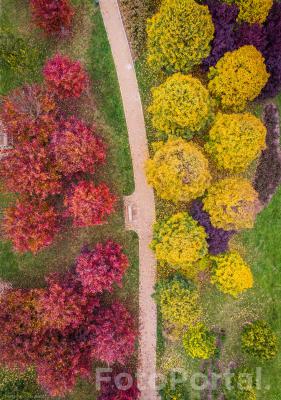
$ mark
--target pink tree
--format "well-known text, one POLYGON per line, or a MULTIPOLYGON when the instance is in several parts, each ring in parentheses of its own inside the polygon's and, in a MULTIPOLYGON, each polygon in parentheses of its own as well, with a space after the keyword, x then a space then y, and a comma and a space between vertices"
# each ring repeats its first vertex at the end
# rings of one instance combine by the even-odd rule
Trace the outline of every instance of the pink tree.
POLYGON ((79 98, 86 89, 87 88, 89 79, 87 74, 79 61, 72 61, 69 57, 58 54, 49 60, 48 60, 44 67, 43 72, 46 84, 51 92, 58 96, 60 100, 75 98, 79 98))
POLYGON ((92 251, 85 249, 78 257, 76 261, 76 271, 85 291, 92 294, 101 293, 105 290, 112 291, 114 283, 121 286, 123 276, 128 267, 128 259, 122 251, 122 247, 118 244, 112 241, 109 241, 103 245, 104 244, 98 243, 92 251))

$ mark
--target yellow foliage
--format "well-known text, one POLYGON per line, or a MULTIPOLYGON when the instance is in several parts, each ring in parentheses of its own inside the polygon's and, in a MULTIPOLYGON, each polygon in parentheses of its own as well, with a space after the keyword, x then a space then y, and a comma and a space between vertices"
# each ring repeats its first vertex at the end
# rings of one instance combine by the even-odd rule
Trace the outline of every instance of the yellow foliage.
POLYGON ((215 335, 208 331, 207 327, 203 323, 199 323, 187 329, 189 330, 184 334, 183 341, 183 346, 187 354, 191 357, 195 359, 208 359, 214 356, 216 349, 216 339, 215 335))
POLYGON ((161 282, 157 285, 156 290, 155 297, 158 304, 164 321, 167 325, 176 329, 180 330, 184 327, 188 327, 198 322, 202 315, 202 310, 199 303, 199 295, 197 291, 189 287, 188 283, 179 277, 175 277, 171 280, 161 282))
POLYGON ((218 62, 215 67, 210 68, 209 77, 210 80, 208 87, 211 94, 220 100, 223 109, 232 109, 236 111, 240 111, 244 109, 249 101, 254 100, 260 93, 263 88, 266 84, 270 75, 267 71, 263 56, 254 46, 250 45, 240 47, 237 51, 227 52, 218 62))
POLYGON ((210 257, 214 264, 214 273, 211 279, 211 283, 215 284, 223 293, 229 294, 236 297, 241 293, 248 289, 253 288, 253 276, 250 268, 246 262, 242 258, 238 252, 232 252, 216 256, 210 257))
POLYGON ((154 232, 153 239, 151 246, 155 253, 157 260, 161 262, 165 262, 174 266, 184 266, 189 265, 203 258, 207 253, 207 248, 208 248, 206 240, 207 235, 203 227, 201 227, 187 212, 185 212, 175 214, 166 220, 158 222, 154 225, 154 232))
POLYGON ((208 166, 208 161, 201 151, 199 147, 180 138, 170 138, 167 142, 160 147, 156 152, 153 159, 148 160, 146 167, 146 171, 148 183, 153 186, 160 197, 166 200, 170 200, 176 203, 181 202, 188 202, 203 195, 206 189, 210 186, 211 178, 208 166))
POLYGON ((202 84, 199 80, 189 75, 185 75, 178 73, 170 77, 162 84, 158 87, 152 89, 152 103, 148 109, 152 116, 152 123, 154 128, 169 134, 178 134, 184 136, 192 136, 192 134, 205 128, 211 114, 211 101, 208 90, 202 84))
POLYGON ((213 157, 216 162, 218 167, 224 169, 235 172, 240 172, 245 170, 250 164, 254 160, 259 156, 261 152, 266 146, 266 129, 262 122, 256 117, 248 113, 242 114, 223 114, 219 113, 216 118, 215 122, 209 133, 209 140, 205 146, 205 150, 213 157))
POLYGON ((206 196, 203 200, 204 210, 209 213, 212 225, 217 228, 221 228, 225 230, 237 230, 251 228, 253 227, 257 213, 260 211, 260 203, 258 199, 258 194, 248 180, 241 178, 226 178, 219 181, 210 187, 206 196))
POLYGON ((147 30, 148 38, 148 61, 150 65, 159 70, 163 68, 170 71, 179 72, 188 72, 195 66, 200 64, 202 59, 208 56, 211 48, 210 43, 214 36, 214 27, 208 7, 198 4, 193 0, 164 0, 158 13, 148 20, 147 30))
POLYGON ((273 5, 273 0, 236 0, 232 1, 239 7, 239 13, 238 20, 247 22, 251 24, 258 23, 264 23, 269 13, 269 12, 273 5))

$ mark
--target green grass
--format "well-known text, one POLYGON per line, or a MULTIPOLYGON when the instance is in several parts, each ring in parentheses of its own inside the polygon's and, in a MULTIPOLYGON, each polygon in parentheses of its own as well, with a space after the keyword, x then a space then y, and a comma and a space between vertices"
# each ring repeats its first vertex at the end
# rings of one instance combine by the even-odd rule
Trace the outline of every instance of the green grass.
MULTIPOLYGON (((67 270, 74 262, 82 247, 86 244, 92 246, 99 242, 110 238, 122 244, 130 262, 130 267, 124 279, 123 288, 116 290, 113 296, 117 296, 122 300, 137 319, 138 311, 138 238, 135 233, 125 231, 122 196, 129 194, 134 190, 134 185, 131 160, 126 126, 118 83, 110 48, 99 9, 93 6, 92 0, 74 0, 73 4, 77 6, 74 29, 71 38, 62 42, 48 41, 36 30, 30 30, 30 17, 27 6, 27 2, 23 0, 0 0, 0 24, 16 32, 38 46, 42 52, 38 63, 20 76, 16 76, 8 71, 4 71, 0 81, 0 94, 6 94, 16 87, 25 83, 42 80, 41 69, 45 59, 59 51, 72 57, 80 59, 86 66, 90 74, 92 83, 90 93, 84 96, 79 108, 74 111, 89 123, 95 123, 98 132, 103 138, 107 145, 107 165, 96 173, 95 181, 105 181, 119 198, 115 213, 110 217, 106 225, 82 229, 74 229, 70 227, 67 231, 58 236, 53 245, 35 255, 29 253, 21 254, 13 252, 11 244, 5 240, 0 241, 0 279, 11 281, 14 287, 30 288, 45 286, 45 276, 51 272, 67 270)), ((72 394, 67 397, 68 400, 92 400, 96 399, 94 383, 81 381, 72 394)), ((4 209, 11 200, 9 195, 0 194, 0 211, 4 209)), ((137 360, 133 358, 131 362, 133 369, 137 360)))
MULTIPOLYGON (((281 358, 281 304, 280 300, 281 292, 281 248, 280 244, 281 226, 281 187, 269 206, 258 217, 254 229, 242 233, 233 240, 232 247, 239 250, 252 267, 255 281, 255 287, 244 294, 236 301, 229 296, 224 295, 210 286, 200 288, 201 302, 203 306, 206 324, 212 327, 225 328, 226 336, 221 357, 226 366, 229 361, 235 360, 239 363, 245 363, 254 368, 258 366, 262 366, 263 382, 263 390, 258 392, 258 400, 280 400, 281 396, 280 378, 281 358), (243 355, 240 347, 241 328, 245 322, 259 318, 264 318, 270 323, 280 338, 279 354, 275 360, 262 364, 257 361, 243 355)), ((145 61, 143 57, 136 62, 136 68, 145 114, 146 123, 150 145, 156 138, 147 109, 151 99, 150 89, 163 81, 163 76, 154 77, 147 66, 145 61)), ((167 213, 176 212, 176 207, 170 203, 156 198, 157 213, 158 218, 167 213)), ((161 372, 161 357, 165 348, 165 341, 161 332, 162 324, 161 317, 158 321, 158 363, 161 372)), ((199 373, 199 364, 189 359, 186 367, 189 377, 193 373, 199 373)), ((260 117, 263 107, 261 103, 256 102, 249 107, 249 111, 260 117)), ((192 391, 188 384, 192 400, 200 398, 198 392, 192 391)), ((276 100, 281 113, 281 94, 276 100)))

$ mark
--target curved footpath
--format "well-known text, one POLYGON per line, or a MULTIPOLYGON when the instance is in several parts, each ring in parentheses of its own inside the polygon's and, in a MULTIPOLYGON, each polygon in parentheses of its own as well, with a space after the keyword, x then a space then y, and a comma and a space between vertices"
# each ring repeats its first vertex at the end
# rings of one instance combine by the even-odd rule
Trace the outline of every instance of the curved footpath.
POLYGON ((126 229, 136 231, 139 237, 139 267, 140 273, 139 296, 139 308, 140 316, 139 361, 138 382, 142 393, 141 400, 157 400, 157 396, 155 380, 156 376, 156 352, 157 322, 156 305, 152 298, 156 277, 156 261, 152 252, 149 247, 152 237, 152 226, 155 220, 155 204, 153 190, 147 185, 144 170, 144 164, 148 157, 148 149, 145 125, 140 95, 131 53, 121 16, 117 0, 100 0, 100 7, 111 48, 117 72, 127 125, 133 165, 135 185, 135 192, 130 196, 125 197, 126 229))

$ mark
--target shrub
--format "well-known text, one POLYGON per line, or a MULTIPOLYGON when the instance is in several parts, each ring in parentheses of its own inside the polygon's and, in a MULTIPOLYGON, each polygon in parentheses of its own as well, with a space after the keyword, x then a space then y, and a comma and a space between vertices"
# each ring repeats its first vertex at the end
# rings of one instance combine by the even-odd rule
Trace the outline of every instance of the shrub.
POLYGON ((36 253, 40 250, 52 244, 55 236, 59 231, 58 222, 58 216, 55 210, 46 203, 44 202, 32 202, 29 200, 20 201, 18 199, 15 205, 5 210, 3 226, 6 238, 11 240, 15 251, 20 252, 29 252, 36 253))
POLYGON ((104 290, 111 291, 113 290, 113 284, 115 283, 120 286, 122 285, 122 278, 128 267, 128 259, 122 251, 122 247, 118 244, 112 241, 109 241, 104 244, 98 243, 92 251, 86 248, 81 253, 76 260, 76 271, 84 289, 88 293, 94 294, 103 292, 104 290))
POLYGON ((249 45, 242 47, 235 51, 226 53, 218 62, 215 67, 211 67, 209 74, 210 81, 208 86, 211 94, 218 98, 223 109, 232 109, 236 111, 243 110, 246 106, 248 101, 254 100, 260 93, 263 88, 266 84, 269 77, 264 63, 264 59, 260 52, 253 46, 249 45))
POLYGON ((1 109, 1 119, 3 122, 10 140, 15 143, 33 140, 35 137, 39 142, 45 143, 49 140, 51 133, 57 129, 57 107, 55 102, 53 96, 42 87, 38 85, 27 85, 15 90, 8 96, 4 100, 1 109))
POLYGON ((225 400, 255 400, 257 399, 255 386, 254 386, 253 382, 249 382, 249 376, 254 377, 256 376, 251 370, 243 368, 239 368, 229 374, 227 378, 231 385, 223 385, 223 391, 225 400))
POLYGON ((204 207, 204 211, 208 212, 210 216, 211 222, 214 227, 226 230, 232 230, 249 229, 253 227, 257 213, 260 211, 260 204, 258 199, 258 195, 248 180, 241 178, 225 178, 212 185, 203 201, 204 207))
POLYGON ((146 33, 146 23, 148 18, 155 12, 160 1, 158 0, 121 0, 120 4, 124 22, 132 50, 135 57, 139 57, 141 55, 145 48, 147 38, 146 33))
POLYGON ((36 376, 34 370, 29 368, 25 372, 21 372, 17 370, 11 370, 4 368, 0 370, 0 400, 7 400, 11 399, 18 400, 31 400, 43 398, 43 394, 36 383, 36 376))
POLYGON ((218 61, 226 52, 235 50, 235 33, 234 28, 236 19, 238 14, 238 10, 237 6, 233 4, 231 5, 224 3, 219 0, 208 0, 204 3, 206 3, 210 11, 215 28, 215 35, 214 39, 211 44, 211 52, 209 56, 203 60, 203 65, 207 70, 210 66, 214 66, 218 61))
POLYGON ((175 202, 188 202, 204 194, 205 190, 210 186, 211 176, 208 167, 208 162, 198 146, 192 143, 188 143, 182 139, 174 139, 170 139, 157 150, 153 158, 147 162, 146 171, 148 183, 154 187, 157 193, 161 198, 175 202))
POLYGON ((64 99, 79 98, 86 89, 88 84, 88 76, 84 69, 79 61, 72 61, 69 57, 57 54, 47 61, 44 67, 43 72, 45 81, 48 87, 51 92, 58 96, 59 99, 64 99))
POLYGON ((198 223, 187 213, 183 212, 175 214, 171 217, 159 222, 154 225, 154 229, 153 240, 151 244, 152 249, 155 251, 156 257, 160 262, 166 262, 174 266, 179 266, 191 264, 204 257, 207 253, 207 249, 206 234, 204 228, 198 225, 198 223))
POLYGON ((199 296, 197 291, 195 291, 189 283, 179 276, 176 276, 171 279, 161 281, 156 285, 155 298, 165 323, 177 329, 181 329, 185 327, 189 327, 198 321, 202 314, 202 310, 199 304, 199 296))
POLYGON ((251 270, 249 266, 247 265, 238 252, 231 252, 220 255, 211 257, 211 259, 213 262, 213 274, 211 279, 211 283, 215 284, 223 293, 229 294, 236 297, 244 291, 253 287, 253 278, 251 270))
POLYGON ((93 343, 93 354, 95 358, 109 364, 115 363, 117 362, 124 365, 126 361, 133 353, 135 349, 136 332, 134 326, 133 320, 131 316, 124 306, 121 303, 117 302, 105 309, 100 309, 97 316, 95 318, 95 323, 92 329, 94 334, 93 343))
POLYGON ((190 327, 183 337, 183 345, 186 353, 191 357, 197 359, 208 359, 214 356, 216 349, 216 336, 210 333, 205 325, 201 323, 195 325, 190 327))
POLYGON ((214 28, 211 17, 207 7, 198 4, 192 0, 184 0, 180 1, 174 0, 167 0, 161 4, 159 12, 149 19, 147 28, 148 38, 148 61, 150 65, 157 69, 163 68, 163 69, 176 72, 187 72, 191 71, 193 67, 200 64, 202 59, 208 56, 210 52, 210 43, 214 35, 214 28))
POLYGON ((273 0, 233 0, 239 7, 239 15, 238 17, 240 21, 245 21, 252 24, 257 23, 261 24, 264 23, 273 4, 273 0))
POLYGON ((55 160, 58 171, 64 175, 72 175, 80 172, 93 174, 96 169, 96 165, 104 163, 106 155, 105 152, 105 147, 101 139, 95 136, 90 128, 82 121, 73 116, 61 123, 59 129, 53 132, 51 143, 51 150, 55 160))
POLYGON ((230 238, 237 232, 233 231, 226 231, 222 229, 216 228, 211 223, 209 214, 203 210, 203 204, 201 200, 195 200, 191 206, 190 213, 193 218, 202 226, 203 226, 207 234, 207 240, 209 253, 212 255, 215 255, 226 252, 228 249, 228 245, 230 238))
POLYGON ((29 68, 31 63, 38 57, 38 51, 36 47, 32 47, 28 45, 27 41, 20 37, 18 37, 12 32, 8 30, 0 29, 0 71, 8 70, 13 72, 17 74, 22 74, 29 68))
POLYGON ((204 149, 212 156, 219 168, 228 170, 232 172, 242 172, 260 155, 262 150, 265 149, 266 128, 258 118, 248 113, 242 114, 223 114, 219 113, 216 118, 215 122, 209 133, 209 139, 204 149))
POLYGON ((93 226, 103 224, 107 216, 109 216, 113 211, 116 198, 110 191, 106 184, 102 183, 96 187, 92 182, 80 181, 79 183, 73 186, 64 200, 64 205, 66 208, 64 215, 73 219, 74 226, 79 227, 93 226))
POLYGON ((258 50, 263 53, 267 45, 267 39, 265 30, 263 26, 257 23, 251 24, 245 22, 238 25, 235 34, 235 38, 236 48, 238 49, 243 46, 248 45, 252 45, 258 50))
POLYGON ((31 11, 33 19, 37 26, 41 28, 46 34, 51 35, 64 35, 68 32, 71 25, 74 14, 74 11, 71 6, 69 0, 30 0, 31 11))
POLYGON ((267 360, 271 359, 275 357, 277 353, 277 337, 275 334, 265 321, 256 321, 246 325, 243 330, 242 337, 242 350, 246 353, 256 357, 262 360, 267 360))
POLYGON ((277 190, 281 183, 281 161, 280 138, 279 113, 277 108, 274 104, 270 104, 265 107, 264 117, 264 121, 267 129, 266 144, 267 145, 266 149, 262 152, 256 172, 254 182, 254 189, 258 192, 260 201, 265 205, 268 204, 277 190))
POLYGON ((164 400, 189 400, 189 396, 185 387, 184 383, 176 383, 177 377, 180 381, 180 375, 181 374, 177 373, 174 376, 174 381, 172 381, 171 377, 167 376, 166 379, 166 385, 160 391, 161 399, 164 400))
POLYGON ((46 148, 43 147, 38 140, 35 139, 31 142, 26 142, 21 145, 15 146, 12 150, 8 150, 5 154, 5 157, 1 161, 1 170, 0 174, 7 190, 25 195, 36 196, 42 199, 46 199, 48 196, 58 194, 61 190, 61 185, 60 178, 52 163, 46 148))
POLYGON ((264 52, 264 57, 265 55, 267 69, 270 74, 270 77, 266 85, 262 91, 261 98, 274 97, 280 92, 281 86, 281 6, 280 2, 275 1, 273 6, 267 19, 264 25, 267 37, 267 46, 264 52))
POLYGON ((167 134, 179 135, 188 137, 192 137, 193 134, 205 128, 211 115, 211 100, 208 91, 199 80, 189 75, 184 75, 177 73, 167 79, 164 83, 157 87, 152 89, 152 103, 148 110, 152 115, 152 123, 155 129, 165 132, 167 134))

